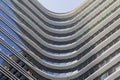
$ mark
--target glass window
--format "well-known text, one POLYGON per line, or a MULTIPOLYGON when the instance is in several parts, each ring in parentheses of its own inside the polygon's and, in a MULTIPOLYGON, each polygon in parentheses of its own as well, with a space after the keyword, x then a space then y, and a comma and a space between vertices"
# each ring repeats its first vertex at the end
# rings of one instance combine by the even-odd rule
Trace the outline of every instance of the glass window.
POLYGON ((8 15, 1 10, 0 11, 0 15, 3 17, 9 22, 17 29, 18 29, 19 31, 18 26, 8 15))
POLYGON ((103 80, 107 77, 107 73, 105 73, 101 76, 101 80, 103 80))
POLYGON ((11 46, 17 51, 21 51, 21 50, 15 43, 10 40, 7 36, 0 32, 0 35, 5 41, 6 42, 11 46))
MULTIPOLYGON (((16 17, 13 11, 2 1, 1 0, 0 4, 3 8, 7 10, 12 16, 16 17)), ((9 0, 9 2, 10 2, 10 1, 9 0)))
POLYGON ((0 64, 2 64, 4 60, 0 57, 0 64))
POLYGON ((1 80, 9 80, 8 77, 4 76, 3 75, 0 79, 1 80))
POLYGON ((10 0, 5 0, 11 5, 13 5, 11 6, 15 8, 13 2, 10 0))
POLYGON ((6 49, 3 45, 0 44, 1 51, 6 55, 12 55, 12 53, 6 49))
POLYGON ((6 25, 3 21, 0 21, 0 26, 4 28, 6 30, 16 39, 20 42, 22 41, 20 39, 14 31, 10 29, 10 27, 6 25))
POLYGON ((120 70, 120 65, 119 63, 116 67, 116 71, 119 70, 120 70))
MULTIPOLYGON (((0 22, 0 26, 1 26, 5 29, 14 37, 15 37, 15 39, 19 41, 21 44, 22 42, 22 46, 23 45, 26 47, 23 43, 22 41, 16 33, 7 25, 1 20, 0 22)), ((6 14, 1 10, 0 11, 0 15, 3 17, 13 26, 19 31, 20 31, 20 30, 17 24, 6 14)))

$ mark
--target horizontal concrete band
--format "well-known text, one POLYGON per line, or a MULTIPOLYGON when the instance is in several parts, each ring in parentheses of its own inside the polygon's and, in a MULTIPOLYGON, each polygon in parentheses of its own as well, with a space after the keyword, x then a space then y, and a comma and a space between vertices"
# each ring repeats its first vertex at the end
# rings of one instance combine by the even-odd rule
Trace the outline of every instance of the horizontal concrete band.
MULTIPOLYGON (((23 41, 27 45, 29 45, 28 48, 22 44, 17 40, 5 29, 0 26, 0 31, 4 34, 18 46, 28 55, 33 59, 39 63, 37 64, 39 64, 45 67, 45 68, 40 68, 40 66, 36 66, 33 62, 31 62, 22 55, 21 55, 17 52, 10 46, 1 38, 0 39, 0 43, 3 45, 22 61, 32 69, 35 73, 48 79, 57 80, 67 80, 74 79, 84 74, 92 68, 97 65, 115 51, 120 48, 120 43, 119 41, 114 44, 106 50, 99 56, 97 57, 80 70, 79 71, 77 67, 79 66, 91 57, 98 53, 98 52, 104 48, 117 38, 120 36, 120 29, 119 31, 120 21, 119 17, 120 15, 120 1, 118 0, 115 1, 111 0, 106 0, 102 2, 102 0, 88 0, 88 3, 85 3, 85 6, 83 6, 78 12, 74 13, 74 11, 67 14, 64 14, 58 15, 50 12, 46 9, 40 5, 38 5, 37 1, 21 0, 13 0, 14 4, 16 4, 21 10, 20 10, 10 5, 9 4, 6 0, 3 0, 4 3, 8 5, 10 9, 11 9, 17 14, 18 18, 18 19, 13 17, 13 16, 0 5, 0 9, 5 13, 18 25, 21 30, 22 31, 19 31, 13 27, 7 19, 0 15, 0 20, 2 21, 10 27, 10 29, 14 31, 23 41), (76 24, 65 29, 59 29, 52 27, 51 27, 47 25, 62 26, 70 25, 74 24, 75 23, 76 24), (64 70, 66 75, 63 76, 51 74, 48 72, 56 73, 60 71, 64 70), (71 40, 72 41, 71 43, 58 45, 57 43, 63 43, 71 40), (91 48, 88 52, 85 52, 85 56, 83 53, 91 47, 94 45, 95 46, 92 50, 91 48), (70 36, 64 36, 60 37, 59 35, 69 34, 72 33, 70 36), (98 41, 101 39, 106 36, 106 38, 102 41, 98 41), (57 21, 51 20, 58 17, 58 21, 56 20, 57 21), (44 20, 41 20, 35 15, 39 15, 39 17, 44 20), (73 16, 75 16, 74 17, 67 20, 67 18, 73 16), (78 60, 76 56, 79 56, 82 55, 78 60), (20 11, 22 10, 27 13, 25 14, 20 11), (50 19, 47 17, 48 16, 52 17, 54 18, 50 19), (66 62, 63 66, 64 61, 62 61, 63 60, 66 60, 66 62), (60 22, 61 19, 64 19, 63 22, 60 22), (46 67, 48 71, 44 71, 46 67), (60 64, 56 61, 61 61, 60 64), (84 45, 80 46, 82 43, 84 43, 84 45), (74 48, 77 48, 78 46, 79 48, 74 50, 74 48), (92 10, 94 10, 90 13, 88 13, 92 10), (52 40, 53 44, 50 44, 52 40), (39 10, 38 8, 35 8, 39 6, 39 10), (93 7, 97 6, 95 9, 93 7), (90 2, 92 4, 90 5, 89 4, 90 2), (34 48, 34 51, 31 49, 34 48), (40 53, 35 53, 35 52, 39 52, 40 53), (87 8, 86 6, 88 5, 89 5, 87 8), (62 55, 60 51, 62 51, 62 55), (41 12, 42 10, 44 13, 41 12), (43 57, 39 56, 42 55, 43 57), (107 35, 108 35, 109 33, 109 37, 107 35), (71 50, 71 52, 68 51, 71 50), (25 6, 27 5, 28 7, 25 6), (81 12, 79 11, 82 10, 81 12), (32 13, 34 12, 35 14, 32 13), (62 16, 67 16, 65 17, 62 16), (114 29, 119 29, 117 30, 114 29), (46 40, 43 39, 45 38, 46 40), (51 60, 49 61, 46 60, 51 60), (52 60, 57 60, 55 61, 52 60)), ((96 71, 86 78, 86 80, 90 80, 94 79, 100 75, 108 69, 115 65, 115 63, 119 62, 119 56, 111 60, 102 67, 96 71)), ((34 75, 31 75, 26 72, 23 68, 1 52, 0 55, 2 58, 16 69, 29 79, 31 80, 35 80, 34 75)), ((14 76, 11 72, 8 71, 9 75, 1 70, 4 68, 0 67, 1 72, 11 79, 15 80, 19 80, 18 78, 14 76)), ((119 73, 119 71, 117 71, 111 75, 107 78, 105 79, 107 80, 119 77, 120 75, 114 75, 119 73)), ((57 73, 60 74, 64 74, 62 73, 57 73)))

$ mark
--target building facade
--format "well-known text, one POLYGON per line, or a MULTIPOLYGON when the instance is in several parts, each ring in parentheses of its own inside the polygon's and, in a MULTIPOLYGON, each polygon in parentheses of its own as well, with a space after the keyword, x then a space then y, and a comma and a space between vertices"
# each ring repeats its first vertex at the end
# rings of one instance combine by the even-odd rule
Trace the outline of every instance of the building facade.
POLYGON ((37 0, 0 0, 0 80, 120 80, 120 0, 87 0, 84 4, 72 11, 67 13, 60 14, 52 12, 43 7, 37 0))

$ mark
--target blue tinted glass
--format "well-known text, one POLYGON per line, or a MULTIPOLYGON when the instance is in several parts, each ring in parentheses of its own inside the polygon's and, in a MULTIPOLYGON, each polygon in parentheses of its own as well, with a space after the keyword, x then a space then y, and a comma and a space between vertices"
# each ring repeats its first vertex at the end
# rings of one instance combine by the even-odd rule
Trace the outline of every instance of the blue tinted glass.
POLYGON ((14 49, 17 51, 21 51, 21 50, 15 43, 10 40, 7 36, 0 32, 0 36, 11 46, 15 48, 14 49))
POLYGON ((15 32, 8 27, 10 26, 8 26, 2 21, 0 21, 0 26, 1 26, 5 29, 14 37, 16 37, 14 38, 21 42, 20 38, 19 38, 15 32))
POLYGON ((0 4, 3 8, 7 10, 12 16, 16 17, 14 13, 5 3, 1 1, 0 4))
POLYGON ((7 0, 7 1, 10 5, 14 5, 11 0, 7 0))
POLYGON ((4 60, 0 57, 0 64, 2 64, 4 60))
POLYGON ((6 0, 11 6, 15 8, 14 4, 13 4, 12 0, 6 0))
POLYGON ((13 54, 2 45, 0 44, 1 51, 6 55, 11 55, 13 54))
POLYGON ((18 25, 6 14, 1 10, 0 11, 0 15, 3 17, 9 22, 17 29, 19 30, 18 25))
MULTIPOLYGON (((22 42, 22 45, 26 47, 27 48, 23 43, 19 37, 17 35, 14 31, 9 28, 9 26, 7 26, 4 22, 0 21, 0 26, 1 24, 3 28, 4 27, 11 35, 12 33, 12 37, 13 35, 21 44, 22 42)), ((0 15, 4 17, 4 19, 5 17, 7 21, 11 23, 11 25, 12 25, 18 29, 16 30, 19 30, 20 31, 17 25, 18 24, 14 24, 16 23, 7 15, 1 10, 0 11, 0 15)))

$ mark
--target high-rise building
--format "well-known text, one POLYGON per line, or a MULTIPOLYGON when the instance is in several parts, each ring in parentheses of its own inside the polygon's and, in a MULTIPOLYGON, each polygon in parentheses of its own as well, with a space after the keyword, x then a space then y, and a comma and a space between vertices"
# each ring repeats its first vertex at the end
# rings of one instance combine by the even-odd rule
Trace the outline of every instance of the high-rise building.
POLYGON ((52 12, 43 7, 37 0, 0 0, 0 80, 120 80, 120 0, 86 0, 86 2, 79 7, 72 11, 67 13, 60 14, 52 12))

